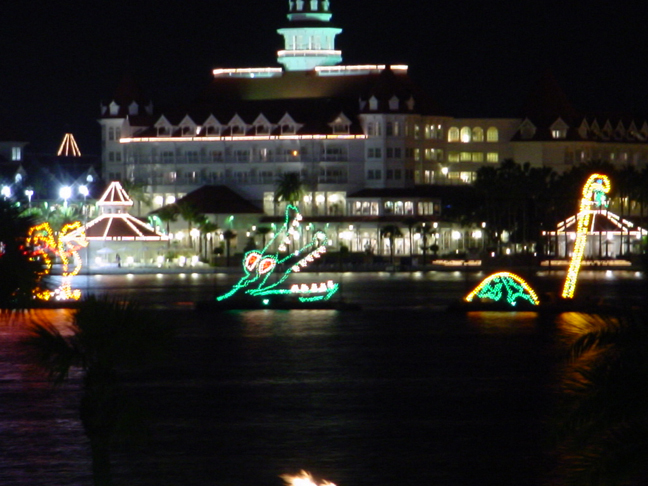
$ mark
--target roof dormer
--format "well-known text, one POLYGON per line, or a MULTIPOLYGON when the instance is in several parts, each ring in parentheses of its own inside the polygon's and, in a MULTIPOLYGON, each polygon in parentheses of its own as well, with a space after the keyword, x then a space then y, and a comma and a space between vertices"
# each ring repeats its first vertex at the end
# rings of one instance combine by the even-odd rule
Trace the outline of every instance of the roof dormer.
POLYGON ((584 118, 581 123, 581 124, 578 129, 579 136, 583 139, 587 139, 589 135, 589 128, 590 130, 589 124, 588 124, 586 119, 584 118))
POLYGON ((389 101, 389 109, 392 111, 398 111, 399 109, 400 101, 398 97, 394 95, 389 101))
POLYGON ((295 121, 287 112, 280 120, 278 124, 280 127, 281 135, 292 135, 297 134, 302 125, 295 122, 295 121))
POLYGON ((550 127, 551 135, 553 139, 566 139, 569 127, 563 119, 559 117, 550 127))
POLYGON ((229 122, 228 127, 232 135, 245 135, 247 131, 248 126, 242 118, 236 113, 229 122))
POLYGON ((208 136, 219 136, 222 131, 222 125, 216 118, 213 114, 207 118, 203 124, 203 133, 208 136))
POLYGON ((535 125, 527 118, 520 124, 519 130, 520 137, 525 140, 529 140, 534 138, 537 129, 535 125))
POLYGON ((260 113, 253 123, 254 130, 256 135, 268 135, 272 132, 273 128, 272 124, 269 121, 265 116, 266 115, 260 113))
POLYGON ((154 125, 157 132, 157 136, 168 136, 172 135, 173 126, 163 114, 154 125))
POLYGON ((128 114, 132 116, 137 115, 138 115, 139 111, 139 106, 137 102, 136 101, 132 101, 128 107, 128 114))
POLYGON ((193 121, 189 115, 186 115, 180 123, 179 125, 181 136, 186 137, 191 137, 195 136, 198 132, 198 125, 193 121))
POLYGON ((351 120, 343 113, 340 113, 332 122, 328 124, 331 127, 333 134, 346 134, 350 133, 351 120))

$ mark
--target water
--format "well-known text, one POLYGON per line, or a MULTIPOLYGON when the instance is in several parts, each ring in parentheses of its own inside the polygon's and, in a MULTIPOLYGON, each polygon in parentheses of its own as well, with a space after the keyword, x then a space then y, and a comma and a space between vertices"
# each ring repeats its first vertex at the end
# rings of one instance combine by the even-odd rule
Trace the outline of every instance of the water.
MULTIPOLYGON (((445 485, 542 485, 552 464, 546 442, 561 348, 553 320, 543 321, 535 313, 448 313, 439 309, 443 303, 458 297, 469 283, 464 275, 443 274, 436 276, 397 275, 343 276, 346 298, 356 297, 365 306, 361 312, 313 311, 246 311, 201 315, 183 308, 184 299, 210 295, 221 276, 199 276, 203 284, 179 286, 180 276, 131 276, 103 276, 93 289, 123 295, 147 287, 155 308, 166 300, 167 308, 158 314, 179 324, 172 360, 153 374, 129 377, 128 390, 145 411, 150 428, 149 442, 134 449, 121 447, 114 456, 115 485, 282 485, 279 475, 306 469, 341 486, 412 484, 445 485)), ((77 416, 81 378, 76 373, 68 384, 54 391, 31 367, 18 342, 25 331, 25 323, 18 319, 0 325, 0 485, 91 485, 89 447, 77 416)), ((64 311, 51 311, 46 318, 64 320, 64 311)), ((610 285, 604 296, 613 295, 616 285, 610 285)), ((632 274, 624 282, 633 282, 632 274)))

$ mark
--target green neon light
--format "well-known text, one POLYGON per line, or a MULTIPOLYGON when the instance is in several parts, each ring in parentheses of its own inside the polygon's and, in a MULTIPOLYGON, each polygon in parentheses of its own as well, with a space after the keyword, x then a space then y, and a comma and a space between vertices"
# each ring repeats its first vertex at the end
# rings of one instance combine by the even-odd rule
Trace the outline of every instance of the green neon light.
POLYGON ((466 298, 467 301, 472 301, 475 296, 481 299, 487 299, 496 302, 501 302, 506 301, 509 305, 514 306, 520 301, 525 301, 533 306, 539 303, 537 296, 534 291, 530 288, 526 282, 515 275, 507 272, 501 272, 487 278, 478 285, 466 298))
POLYGON ((251 296, 267 297, 263 300, 264 306, 269 304, 268 296, 279 295, 296 295, 300 302, 311 302, 323 300, 327 300, 338 291, 339 285, 331 281, 306 287, 294 285, 291 289, 281 286, 292 274, 300 271, 325 253, 328 239, 324 231, 315 231, 310 242, 299 249, 294 249, 301 238, 302 234, 299 222, 302 218, 298 208, 292 205, 287 205, 284 223, 262 250, 252 250, 245 253, 242 263, 244 275, 228 292, 216 298, 217 301, 222 301, 241 291, 251 296), (276 269, 280 270, 275 274, 276 269))

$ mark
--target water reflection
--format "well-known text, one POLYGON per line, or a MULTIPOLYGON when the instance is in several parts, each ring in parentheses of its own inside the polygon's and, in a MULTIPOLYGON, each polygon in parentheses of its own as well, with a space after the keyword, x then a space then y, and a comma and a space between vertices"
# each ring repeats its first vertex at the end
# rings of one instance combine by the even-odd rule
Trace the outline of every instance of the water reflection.
POLYGON ((336 321, 339 314, 337 310, 291 310, 285 311, 263 310, 256 310, 252 311, 241 311, 237 313, 244 327, 244 336, 248 338, 266 338, 270 336, 290 336, 294 337, 330 333, 328 327, 336 321))

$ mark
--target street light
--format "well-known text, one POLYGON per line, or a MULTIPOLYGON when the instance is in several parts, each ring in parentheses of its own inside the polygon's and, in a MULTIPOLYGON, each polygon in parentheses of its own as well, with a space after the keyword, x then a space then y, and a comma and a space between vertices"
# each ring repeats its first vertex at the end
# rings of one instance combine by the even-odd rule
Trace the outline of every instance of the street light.
POLYGON ((89 194, 89 190, 87 186, 86 185, 82 185, 78 188, 78 192, 84 197, 83 214, 85 215, 87 211, 86 203, 86 199, 89 194))
POLYGON ((59 191, 59 195, 64 201, 64 207, 67 207, 68 203, 68 200, 71 198, 72 194, 72 188, 69 186, 62 186, 59 191))
POLYGON ((31 203, 32 197, 34 193, 33 189, 29 188, 24 191, 24 192, 28 199, 28 203, 29 207, 31 207, 31 203))
POLYGON ((9 198, 11 198, 11 187, 7 185, 3 185, 5 186, 2 186, 1 193, 5 200, 9 198))

